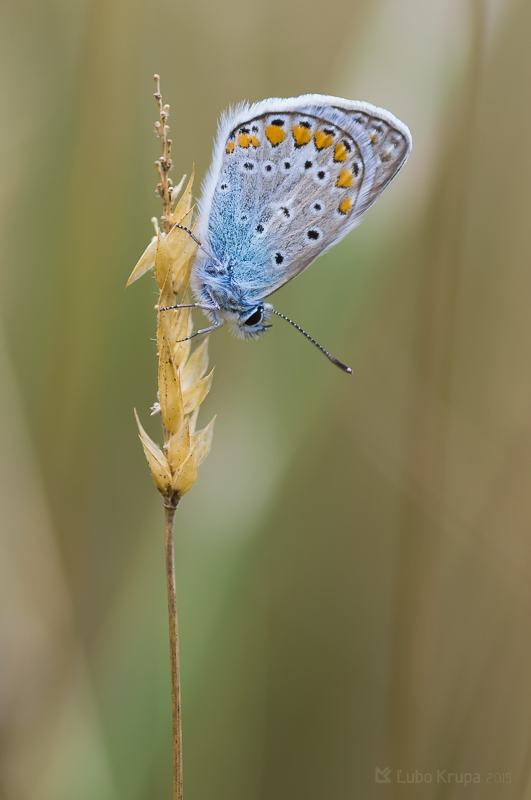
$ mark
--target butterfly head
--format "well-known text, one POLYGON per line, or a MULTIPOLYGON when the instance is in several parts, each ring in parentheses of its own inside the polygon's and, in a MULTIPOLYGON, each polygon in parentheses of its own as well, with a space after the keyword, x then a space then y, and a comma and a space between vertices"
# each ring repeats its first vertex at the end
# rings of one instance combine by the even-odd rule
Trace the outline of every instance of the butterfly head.
MULTIPOLYGON (((229 303, 225 302, 219 304, 218 314, 221 319, 229 323, 233 332, 238 338, 249 339, 255 339, 264 333, 271 327, 268 323, 269 317, 273 310, 273 308, 270 304, 262 302, 246 303, 229 303)), ((222 299, 218 296, 214 298, 217 300, 222 299)))
POLYGON ((267 321, 272 310, 272 306, 267 303, 259 303, 253 307, 240 310, 237 315, 236 320, 236 332, 239 337, 252 339, 256 338, 265 332, 270 326, 267 321))

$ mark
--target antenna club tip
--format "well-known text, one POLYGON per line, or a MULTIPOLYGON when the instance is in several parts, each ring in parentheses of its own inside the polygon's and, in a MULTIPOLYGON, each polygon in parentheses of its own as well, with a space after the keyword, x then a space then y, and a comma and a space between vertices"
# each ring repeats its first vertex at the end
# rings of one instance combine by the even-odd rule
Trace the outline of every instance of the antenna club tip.
POLYGON ((348 374, 353 374, 353 370, 349 367, 345 370, 348 374))

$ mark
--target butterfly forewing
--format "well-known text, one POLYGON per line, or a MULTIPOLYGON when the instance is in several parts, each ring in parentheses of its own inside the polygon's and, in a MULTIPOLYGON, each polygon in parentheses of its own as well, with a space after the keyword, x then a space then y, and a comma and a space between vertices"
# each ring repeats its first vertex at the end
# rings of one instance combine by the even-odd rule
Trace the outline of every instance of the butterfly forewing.
MULTIPOLYGON (((372 204, 405 161, 410 147, 407 129, 390 116, 384 120, 375 107, 330 98, 333 104, 300 102, 298 107, 286 108, 286 101, 268 102, 256 108, 262 112, 246 119, 240 114, 218 144, 223 150, 208 212, 207 239, 215 257, 222 263, 231 266, 234 283, 247 295, 267 296, 304 269, 322 252, 340 239, 358 223, 364 211, 372 204)), ((324 99, 319 96, 308 96, 300 100, 324 99)))

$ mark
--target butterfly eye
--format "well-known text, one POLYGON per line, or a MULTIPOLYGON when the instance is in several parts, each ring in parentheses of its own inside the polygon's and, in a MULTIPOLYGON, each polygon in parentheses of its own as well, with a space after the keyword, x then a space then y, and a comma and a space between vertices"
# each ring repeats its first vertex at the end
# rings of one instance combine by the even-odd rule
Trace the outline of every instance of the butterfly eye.
POLYGON ((263 306, 259 306, 243 323, 247 326, 255 326, 261 323, 263 318, 263 313, 264 309, 263 306))

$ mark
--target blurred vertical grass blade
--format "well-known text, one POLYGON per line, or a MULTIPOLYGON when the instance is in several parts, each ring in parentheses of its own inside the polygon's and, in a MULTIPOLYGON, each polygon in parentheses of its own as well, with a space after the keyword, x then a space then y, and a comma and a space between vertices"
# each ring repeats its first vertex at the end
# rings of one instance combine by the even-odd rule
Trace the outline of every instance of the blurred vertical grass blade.
POLYGON ((74 623, 74 613, 57 546, 50 516, 24 419, 13 372, 6 352, 4 338, 0 334, 0 409, 11 424, 3 429, 0 456, 0 479, 2 486, 0 509, 1 526, 0 531, 0 603, 2 610, 0 637, 3 662, 0 689, 2 753, 0 757, 0 792, 7 799, 24 796, 31 800, 66 800, 72 796, 72 777, 79 788, 75 797, 88 799, 97 795, 104 800, 116 800, 115 788, 86 661, 74 623))
MULTIPOLYGON (((530 695, 524 675, 531 645, 527 626, 520 627, 523 597, 517 587, 530 570, 528 536, 519 519, 530 516, 529 502, 516 487, 531 478, 531 454, 510 417, 511 391, 518 397, 531 397, 529 382, 522 371, 514 381, 499 383, 504 364, 529 358, 528 333, 508 336, 513 326, 503 299, 522 273, 526 250, 513 246, 520 238, 522 202, 529 209, 529 200, 518 192, 515 177, 527 185, 531 177, 531 159, 524 155, 531 125, 530 112, 521 110, 517 98, 527 85, 524 69, 530 42, 531 14, 528 6, 513 6, 508 27, 490 54, 481 54, 483 22, 478 3, 472 7, 470 70, 467 87, 446 139, 455 143, 448 152, 426 231, 426 255, 420 265, 417 323, 412 348, 417 380, 411 386, 409 441, 405 472, 417 481, 418 491, 409 495, 404 518, 401 581, 398 610, 397 649, 398 669, 395 687, 395 766, 409 762, 431 772, 440 763, 462 772, 473 767, 484 775, 495 770, 512 774, 512 786, 503 788, 508 797, 521 797, 526 785, 531 728, 520 701, 530 695), (518 113, 519 131, 511 147, 499 144, 498 121, 518 113), (504 97, 493 119, 492 97, 504 97)), ((513 295, 510 315, 518 308, 513 295)))
MULTIPOLYGON (((479 135, 477 115, 482 67, 484 31, 483 3, 470 2, 468 73, 462 82, 461 95, 456 97, 446 119, 446 128, 443 139, 449 143, 440 170, 440 177, 424 228, 423 253, 418 264, 419 274, 411 353, 421 381, 412 383, 406 448, 408 452, 406 470, 414 475, 420 462, 431 494, 441 498, 446 496, 445 483, 448 477, 447 444, 450 428, 457 312, 465 260, 464 250, 468 231, 475 134, 479 135)), ((422 600, 432 580, 431 573, 435 566, 438 544, 445 523, 444 512, 435 517, 415 498, 406 498, 404 511, 402 551, 400 557, 397 611, 396 658, 397 667, 393 697, 393 717, 394 763, 398 765, 409 763, 419 734, 417 728, 420 710, 415 700, 424 667, 421 655, 424 637, 422 600)))

